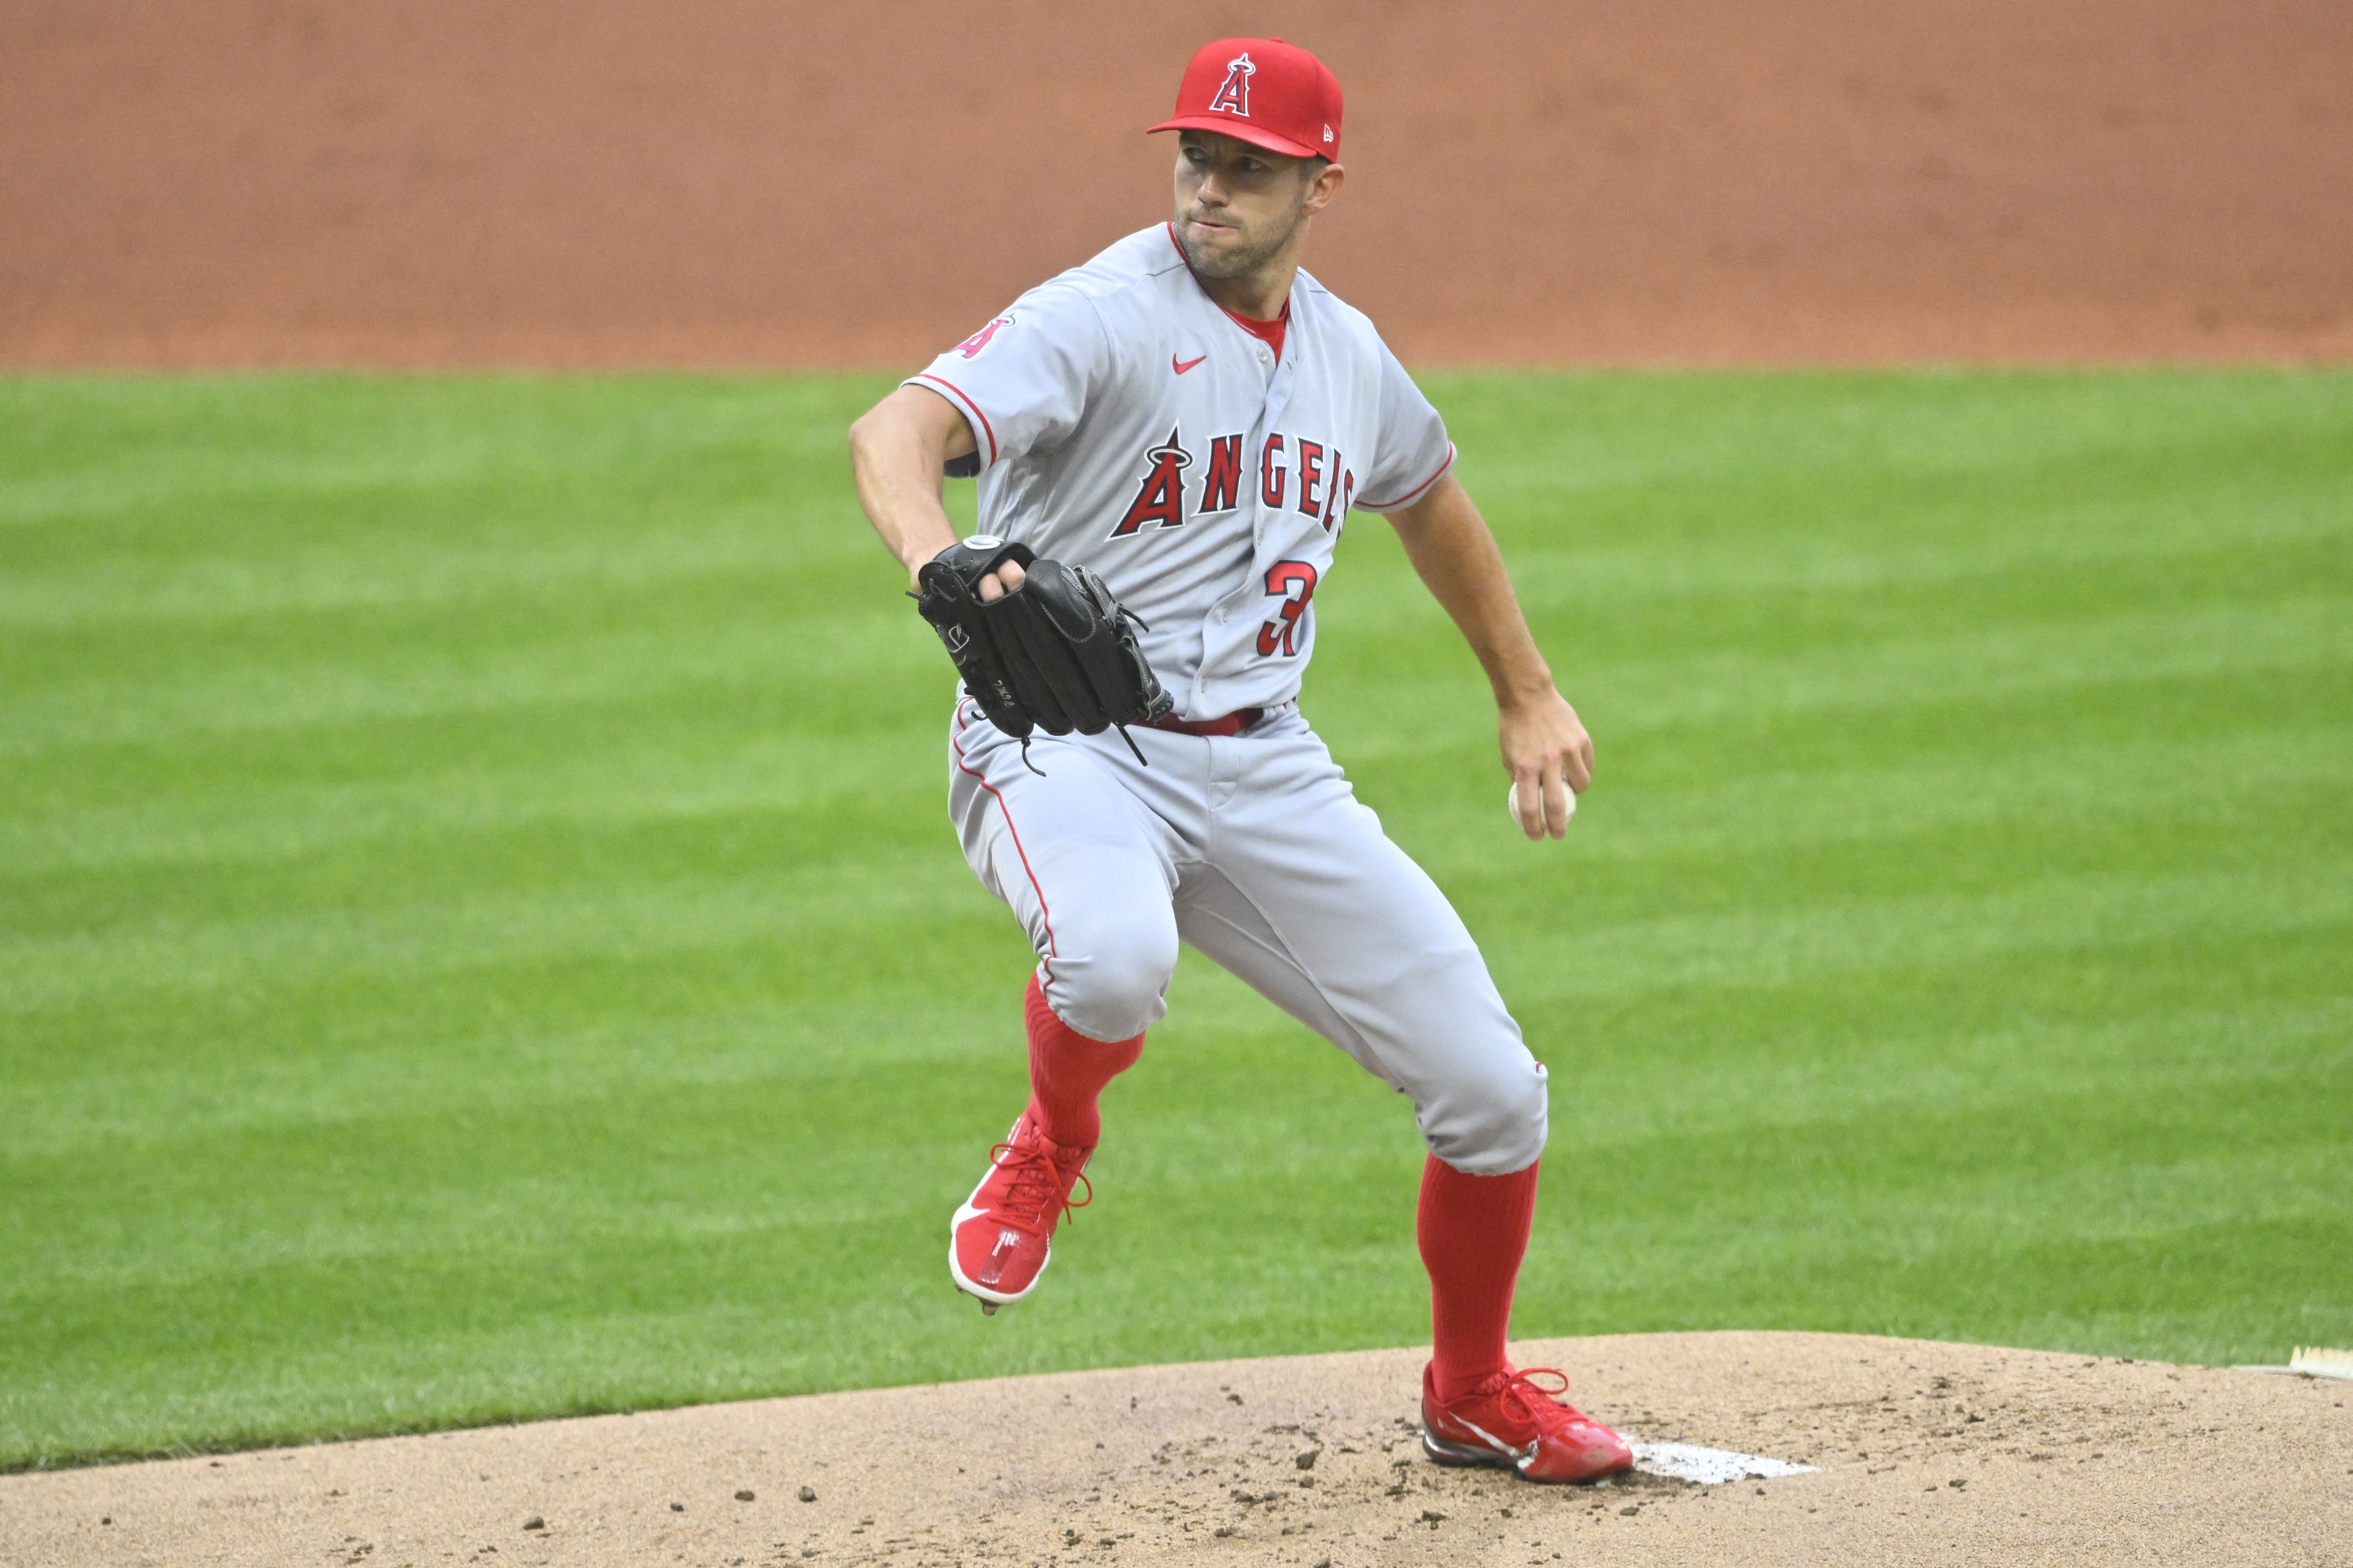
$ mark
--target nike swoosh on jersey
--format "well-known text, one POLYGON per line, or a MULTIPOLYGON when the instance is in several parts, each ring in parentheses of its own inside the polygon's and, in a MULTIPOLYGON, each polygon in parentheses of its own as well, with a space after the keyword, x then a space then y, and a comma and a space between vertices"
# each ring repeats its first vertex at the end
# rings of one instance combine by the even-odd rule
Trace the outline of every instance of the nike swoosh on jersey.
POLYGON ((1188 361, 1179 361, 1172 353, 1172 365, 1176 373, 1181 375, 1204 362, 1208 356, 1204 354, 1188 361))

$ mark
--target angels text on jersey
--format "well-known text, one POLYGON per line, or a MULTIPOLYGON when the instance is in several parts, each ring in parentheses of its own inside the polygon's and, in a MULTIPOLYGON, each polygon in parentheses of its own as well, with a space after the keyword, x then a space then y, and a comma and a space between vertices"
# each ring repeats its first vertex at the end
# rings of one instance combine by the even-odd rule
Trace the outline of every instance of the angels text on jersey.
POLYGON ((1235 511, 1245 504, 1246 479, 1254 479, 1257 503, 1272 510, 1289 505, 1332 533, 1341 526, 1354 497, 1356 479, 1339 450, 1326 442, 1271 431, 1259 442, 1250 475, 1245 474, 1246 431, 1215 437, 1208 442, 1208 459, 1188 508, 1186 473, 1197 466, 1193 454, 1185 447, 1180 426, 1142 454, 1144 472, 1132 500, 1108 537, 1124 539, 1148 528, 1177 528, 1192 517, 1235 511))

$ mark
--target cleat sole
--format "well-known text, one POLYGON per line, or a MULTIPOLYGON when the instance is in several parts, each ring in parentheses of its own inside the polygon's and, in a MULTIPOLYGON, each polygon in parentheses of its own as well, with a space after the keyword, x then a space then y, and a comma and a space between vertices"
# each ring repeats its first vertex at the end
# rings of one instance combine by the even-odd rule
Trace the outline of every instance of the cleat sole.
POLYGON ((1455 1444, 1438 1438, 1426 1429, 1422 1434, 1422 1445, 1428 1458, 1441 1466, 1516 1468, 1515 1458, 1487 1449, 1455 1444))
POLYGON ((1588 1475, 1554 1479, 1529 1476, 1517 1457, 1478 1447, 1455 1444, 1437 1437, 1425 1428, 1420 1438, 1427 1458, 1442 1466, 1462 1468, 1491 1468, 1510 1471, 1535 1484, 1588 1485, 1630 1468, 1622 1465, 1608 1469, 1597 1469, 1588 1475))

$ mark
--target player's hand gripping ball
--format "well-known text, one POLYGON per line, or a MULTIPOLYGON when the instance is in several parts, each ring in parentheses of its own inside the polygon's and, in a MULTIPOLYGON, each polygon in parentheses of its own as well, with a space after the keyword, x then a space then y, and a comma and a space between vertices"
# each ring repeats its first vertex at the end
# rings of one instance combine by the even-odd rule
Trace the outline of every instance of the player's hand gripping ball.
MULTIPOLYGON (((1525 832, 1525 820, 1520 809, 1518 783, 1515 781, 1507 787, 1507 808, 1514 826, 1525 832)), ((1568 818, 1573 822, 1577 807, 1576 791, 1565 787, 1567 800, 1568 818)), ((1536 796, 1535 805, 1541 812, 1541 784, 1533 792, 1536 796)))

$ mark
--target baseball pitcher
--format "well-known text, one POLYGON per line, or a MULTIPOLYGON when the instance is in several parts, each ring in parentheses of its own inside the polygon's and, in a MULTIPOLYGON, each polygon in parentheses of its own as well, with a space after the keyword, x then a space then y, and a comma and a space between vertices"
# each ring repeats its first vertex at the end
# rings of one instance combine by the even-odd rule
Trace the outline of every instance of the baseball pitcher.
POLYGON ((1499 1466, 1537 1481, 1588 1480, 1631 1463, 1621 1437, 1556 1398, 1567 1380, 1506 1361, 1506 1330, 1546 1135, 1546 1086, 1464 924, 1430 878, 1383 834, 1296 705, 1316 631, 1315 604, 1352 510, 1383 514, 1491 679, 1514 813, 1530 839, 1562 836, 1592 770, 1592 743, 1530 637, 1491 531, 1456 478, 1446 427, 1369 322, 1300 268, 1314 219, 1342 194, 1342 91, 1308 50, 1271 39, 1233 37, 1199 50, 1184 74, 1174 116, 1174 215, 1030 290, 863 416, 849 433, 860 499, 962 677, 947 740, 950 813, 974 875, 1019 919, 1039 958, 1025 997, 1031 1097, 951 1224, 950 1276, 989 1313, 1035 1289, 1100 1134, 1099 1091, 1137 1059, 1187 942, 1410 1097, 1427 1149, 1416 1235, 1432 1288, 1434 1352, 1423 1376, 1424 1448, 1440 1464, 1499 1466), (941 501, 943 473, 977 474, 981 531, 959 542, 941 501))

